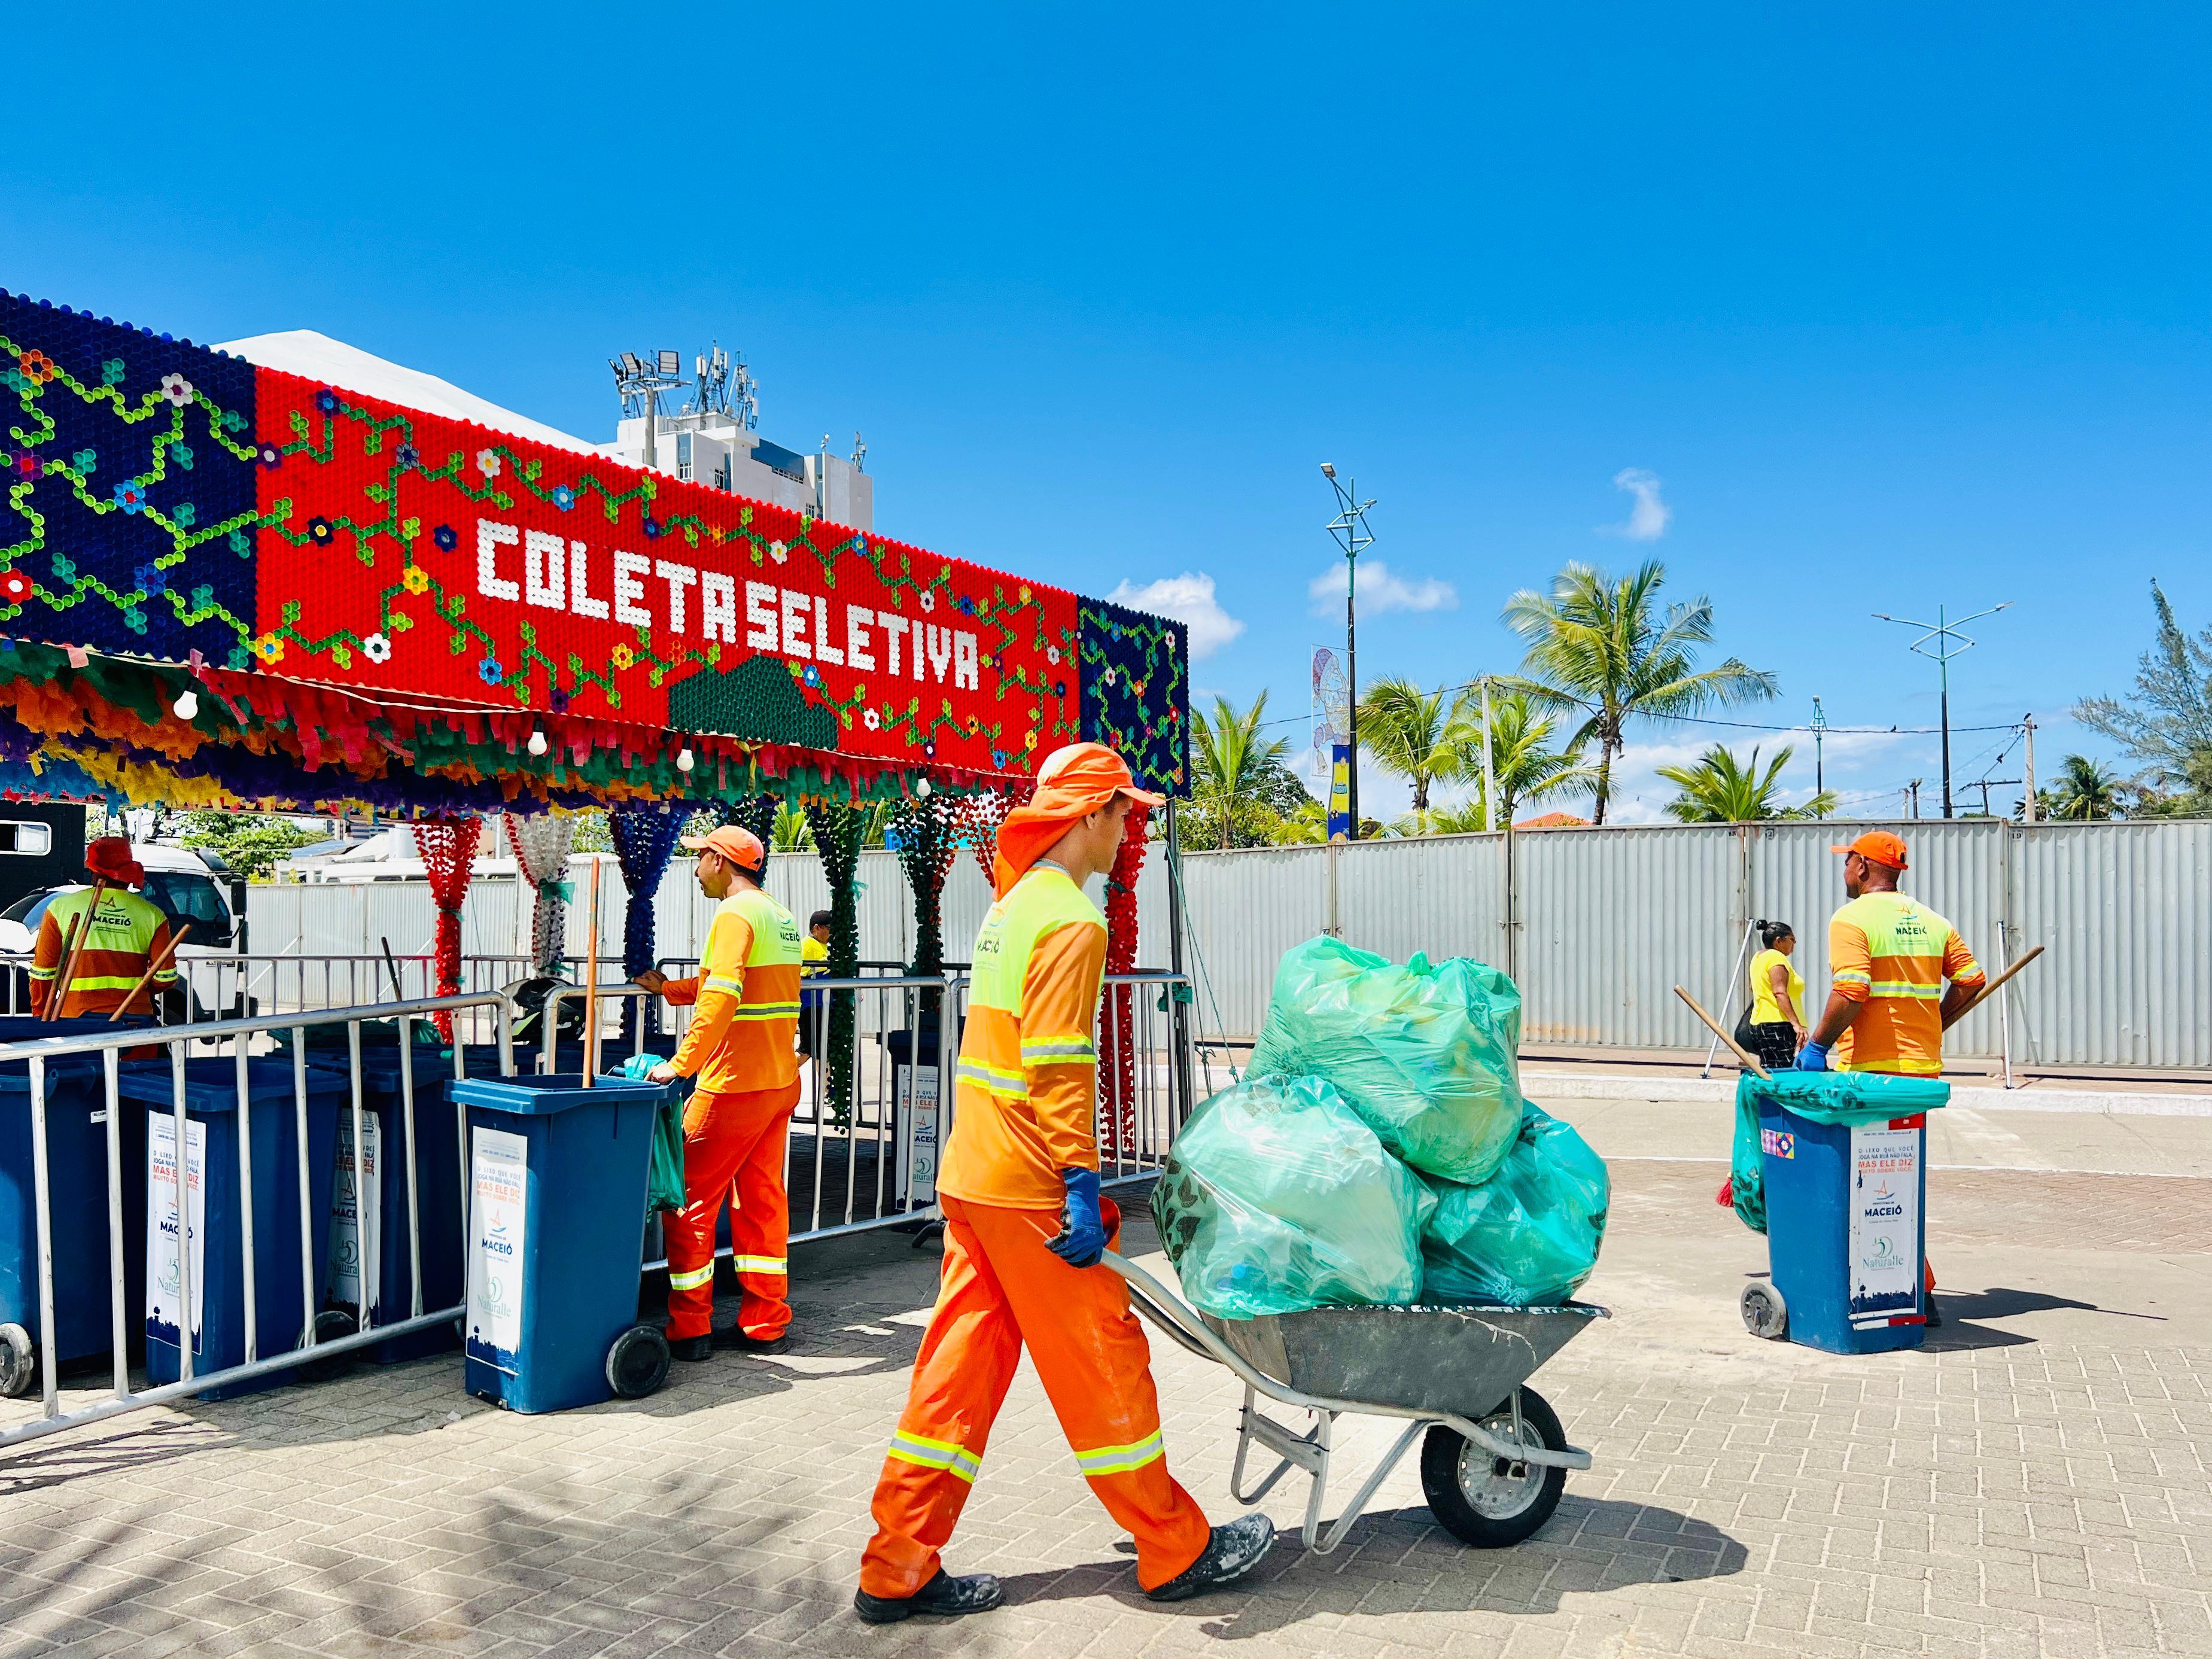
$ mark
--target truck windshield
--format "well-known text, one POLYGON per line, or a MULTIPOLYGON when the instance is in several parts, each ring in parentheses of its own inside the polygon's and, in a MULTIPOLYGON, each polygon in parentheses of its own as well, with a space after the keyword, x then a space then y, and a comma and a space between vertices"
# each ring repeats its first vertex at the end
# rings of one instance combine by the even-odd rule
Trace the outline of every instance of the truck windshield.
POLYGON ((143 896, 167 915, 173 933, 189 923, 192 930, 185 941, 186 945, 227 946, 231 943, 232 922, 228 908, 214 881, 209 876, 168 871, 149 871, 142 890, 143 896))

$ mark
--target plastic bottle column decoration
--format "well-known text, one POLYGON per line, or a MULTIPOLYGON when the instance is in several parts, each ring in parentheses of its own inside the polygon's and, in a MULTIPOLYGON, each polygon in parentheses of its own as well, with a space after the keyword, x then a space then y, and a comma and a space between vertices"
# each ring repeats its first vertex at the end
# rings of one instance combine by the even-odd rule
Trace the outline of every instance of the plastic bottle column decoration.
MULTIPOLYGON (((817 799, 807 802, 804 810, 820 856, 831 895, 831 934, 828 969, 832 978, 848 978, 857 973, 856 875, 861 842, 873 809, 817 799)), ((829 1064, 826 1093, 833 1122, 841 1128, 850 1125, 854 1091, 855 1010, 852 992, 831 992, 828 1024, 829 1064)))
MULTIPOLYGON (((607 814, 610 834, 629 896, 625 915, 623 972, 630 979, 653 967, 655 960, 654 900, 677 844, 685 815, 664 804, 631 803, 618 806, 607 814)), ((632 998, 624 1000, 622 1036, 626 1043, 635 1040, 640 1008, 652 1008, 648 1031, 658 1030, 658 1001, 632 998)))
MULTIPOLYGON (((444 817, 417 823, 412 827, 418 848, 424 863, 437 914, 434 955, 437 995, 455 995, 460 988, 462 904, 473 872, 473 860, 480 838, 481 819, 471 817, 444 817)), ((441 1012, 434 1017, 441 1036, 452 1041, 453 1027, 450 1012, 441 1012)))
POLYGON ((532 935, 532 972, 538 975, 557 976, 562 973, 566 949, 567 902, 569 886, 565 872, 573 845, 576 819, 571 815, 549 812, 526 817, 510 812, 505 817, 509 840, 522 874, 534 891, 532 935))
MULTIPOLYGON (((1135 987, 1109 987, 1102 1000, 1100 1024, 1102 1115, 1112 1124, 1123 1152, 1136 1152, 1136 1049, 1133 1018, 1135 987)), ((1104 911, 1108 924, 1107 974, 1133 972, 1138 960, 1139 931, 1136 884, 1146 852, 1149 806, 1139 803, 1130 811, 1122 842, 1108 878, 1104 911)))

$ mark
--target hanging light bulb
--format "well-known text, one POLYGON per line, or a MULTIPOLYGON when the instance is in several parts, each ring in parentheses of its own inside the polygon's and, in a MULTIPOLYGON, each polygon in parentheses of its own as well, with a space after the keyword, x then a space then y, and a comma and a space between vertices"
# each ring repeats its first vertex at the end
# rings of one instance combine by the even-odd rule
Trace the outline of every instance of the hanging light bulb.
POLYGON ((931 786, 927 777, 917 780, 915 788, 915 795, 921 799, 927 799, 931 793, 931 786))
POLYGON ((686 745, 680 751, 677 758, 676 763, 679 770, 687 774, 694 769, 696 763, 694 753, 690 747, 686 745))
POLYGON ((550 746, 548 739, 542 728, 534 728, 527 742, 528 752, 533 757, 543 757, 547 753, 550 746))
POLYGON ((176 699, 173 704, 173 712, 177 718, 182 720, 191 720, 198 712, 198 701, 195 691, 188 686, 176 699))

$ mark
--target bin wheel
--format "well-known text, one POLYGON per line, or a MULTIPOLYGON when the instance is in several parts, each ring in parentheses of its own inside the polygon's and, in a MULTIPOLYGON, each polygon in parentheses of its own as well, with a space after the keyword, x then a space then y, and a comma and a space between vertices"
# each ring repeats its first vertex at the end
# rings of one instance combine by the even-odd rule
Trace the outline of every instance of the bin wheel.
POLYGON ((1751 1334, 1765 1340, 1780 1340, 1786 1337, 1788 1328, 1787 1305, 1780 1291, 1769 1281, 1754 1281, 1746 1285, 1740 1297, 1740 1309, 1745 1327, 1751 1334))
MULTIPOLYGON (((340 1310, 328 1308, 316 1315, 314 1334, 318 1345, 356 1334, 359 1326, 353 1315, 340 1310)), ((333 1381, 350 1370, 353 1357, 348 1353, 307 1361, 295 1368, 301 1379, 313 1383, 333 1381)))
POLYGON ((605 1376, 617 1397, 639 1400, 655 1393, 665 1382, 671 1369, 672 1355, 665 1333, 657 1326, 639 1324, 619 1335, 607 1353, 605 1376))
MULTIPOLYGON (((1436 1425, 1425 1435, 1421 1455, 1421 1479, 1430 1508, 1439 1523, 1465 1544, 1479 1548, 1506 1548, 1530 1537, 1551 1518, 1564 1492, 1565 1469, 1534 1464, 1509 1465, 1444 1425, 1436 1425)), ((1520 1392, 1522 1443, 1560 1451, 1567 1447, 1564 1432, 1554 1412, 1539 1394, 1524 1387, 1520 1392)), ((1514 1439, 1514 1416, 1510 1401, 1478 1420, 1480 1426, 1508 1443, 1514 1439)))
POLYGON ((36 1373, 35 1351, 29 1332, 19 1323, 0 1323, 0 1397, 15 1398, 27 1395, 32 1390, 36 1373))

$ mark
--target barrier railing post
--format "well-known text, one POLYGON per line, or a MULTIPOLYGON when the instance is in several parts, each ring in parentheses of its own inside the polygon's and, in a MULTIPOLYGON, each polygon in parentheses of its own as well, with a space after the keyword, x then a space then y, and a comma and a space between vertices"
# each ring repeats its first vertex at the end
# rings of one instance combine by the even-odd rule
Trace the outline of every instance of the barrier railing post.
POLYGON ((40 1310, 41 1389, 44 1414, 49 1418, 58 1414, 58 1352, 53 1284, 53 1244, 46 1099, 46 1070, 44 1060, 33 1058, 29 1063, 27 1080, 32 1115, 34 1197, 37 1253, 37 1294, 40 1310))
POLYGON ((124 1233, 122 1148, 120 1127, 119 1051, 111 1048, 103 1053, 104 1125, 107 1158, 107 1198, 110 1249, 111 1334, 114 1395, 118 1399, 128 1396, 128 1328, 126 1241, 124 1233))
POLYGON ((357 1297, 356 1333, 369 1330, 374 1322, 368 1291, 368 1196, 365 1176, 367 1164, 363 1121, 363 1088, 361 1048, 361 1021, 348 1021, 352 1138, 354 1228, 356 1265, 356 1287, 357 1297))
MULTIPOLYGON (((398 1020, 401 1070, 400 1073, 403 1138, 406 1147, 405 1175, 411 1298, 409 1317, 423 1314, 414 1085, 412 1073, 411 1018, 402 1015, 398 1020)), ((465 1045, 456 1020, 453 1046, 458 1056, 465 1045)))
POLYGON ((177 1320, 180 1381, 194 1378, 193 1346, 196 1334, 193 1315, 194 1275, 192 1269, 190 1184, 185 1054, 182 1042, 173 1041, 169 1043, 172 1073, 174 1191, 177 1208, 177 1243, 179 1267, 179 1301, 177 1320))
POLYGON ((242 1202, 240 1208, 245 1299, 243 1310, 246 1359, 250 1363, 258 1358, 253 1191, 252 1151, 251 1097, 246 1044, 242 1039, 236 1043, 235 1072, 239 1116, 238 1158, 242 1202))
MULTIPOLYGON (((292 1030, 295 1092, 297 1200, 302 1221, 312 1221, 312 1181, 308 1149, 310 1139, 307 1083, 306 1037, 307 1027, 303 1024, 292 1030)), ((301 1347, 313 1347, 317 1341, 315 1297, 316 1273, 313 1255, 313 1231, 311 1224, 301 1227, 301 1242, 302 1316, 301 1347)))

